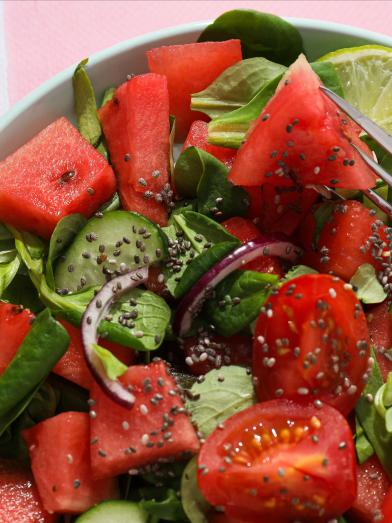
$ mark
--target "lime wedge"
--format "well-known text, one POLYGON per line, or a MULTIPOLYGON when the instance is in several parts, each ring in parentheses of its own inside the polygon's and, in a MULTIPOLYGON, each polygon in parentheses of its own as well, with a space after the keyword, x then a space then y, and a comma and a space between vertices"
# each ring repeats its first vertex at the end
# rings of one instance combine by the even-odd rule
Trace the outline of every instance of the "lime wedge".
POLYGON ((335 67, 341 82, 345 99, 378 124, 392 134, 392 48, 375 45, 366 45, 364 46, 340 49, 322 57, 317 61, 330 61, 335 67))

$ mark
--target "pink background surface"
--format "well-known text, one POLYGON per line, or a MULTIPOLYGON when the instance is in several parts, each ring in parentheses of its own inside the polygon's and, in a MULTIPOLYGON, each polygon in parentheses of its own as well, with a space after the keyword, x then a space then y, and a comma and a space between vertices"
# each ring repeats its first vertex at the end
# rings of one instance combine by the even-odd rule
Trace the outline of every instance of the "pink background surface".
POLYGON ((34 88, 62 69, 97 51, 121 41, 148 32, 186 22, 214 18, 226 10, 241 7, 258 9, 284 16, 315 18, 344 23, 387 34, 392 35, 392 1, 319 1, 315 0, 301 1, 252 1, 244 0, 228 1, 218 0, 204 1, 169 0, 163 1, 96 1, 90 0, 76 1, 5 0, 4 5, 5 45, 7 61, 7 76, 9 101, 11 105, 34 88))

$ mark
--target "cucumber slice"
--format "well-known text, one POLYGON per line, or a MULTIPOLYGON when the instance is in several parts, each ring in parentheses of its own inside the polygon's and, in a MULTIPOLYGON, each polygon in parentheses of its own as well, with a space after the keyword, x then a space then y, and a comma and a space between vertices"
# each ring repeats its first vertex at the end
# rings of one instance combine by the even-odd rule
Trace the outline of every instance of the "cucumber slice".
POLYGON ((70 294, 90 287, 103 285, 111 274, 120 274, 122 270, 134 270, 141 266, 152 264, 166 255, 166 241, 160 227, 138 213, 123 211, 111 211, 106 213, 101 217, 94 217, 78 232, 69 248, 59 260, 55 269, 55 284, 57 289, 66 289, 70 294))
POLYGON ((97 505, 78 517, 74 523, 147 523, 149 518, 148 513, 141 508, 138 503, 122 500, 116 500, 112 501, 105 501, 97 505))

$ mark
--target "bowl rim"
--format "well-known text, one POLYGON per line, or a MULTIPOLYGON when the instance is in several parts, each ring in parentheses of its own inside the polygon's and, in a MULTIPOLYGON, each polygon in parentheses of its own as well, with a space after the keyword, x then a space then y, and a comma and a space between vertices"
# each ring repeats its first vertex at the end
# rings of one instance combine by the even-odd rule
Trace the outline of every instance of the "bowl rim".
MULTIPOLYGON (((181 24, 153 31, 125 40, 96 52, 89 57, 89 64, 95 65, 108 59, 114 55, 123 53, 132 50, 133 47, 145 45, 151 42, 164 38, 168 38, 203 30, 213 20, 206 20, 202 21, 197 21, 181 24)), ((0 134, 5 130, 10 123, 36 102, 47 95, 50 91, 55 89, 71 78, 77 64, 73 64, 45 81, 19 100, 0 117, 0 134)), ((281 17, 296 26, 299 29, 307 30, 311 29, 323 32, 331 32, 342 33, 354 37, 378 41, 384 41, 383 45, 392 47, 392 37, 384 34, 364 29, 350 25, 316 19, 292 17, 281 17)))

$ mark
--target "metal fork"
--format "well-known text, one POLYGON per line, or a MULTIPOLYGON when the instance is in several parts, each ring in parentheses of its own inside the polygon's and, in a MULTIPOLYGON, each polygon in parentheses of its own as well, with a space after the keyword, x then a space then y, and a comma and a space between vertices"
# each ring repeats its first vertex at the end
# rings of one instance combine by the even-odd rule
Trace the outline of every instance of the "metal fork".
MULTIPOLYGON (((329 98, 355 122, 371 137, 390 154, 392 154, 392 136, 338 95, 331 90, 321 85, 320 88, 328 98, 329 98)), ((364 161, 376 174, 380 178, 392 189, 392 175, 383 169, 374 159, 370 157, 354 144, 351 144, 356 150, 364 161)), ((368 189, 361 192, 368 198, 392 220, 392 205, 372 189, 368 189)), ((341 199, 343 198, 333 189, 326 186, 326 190, 332 195, 341 199)))

